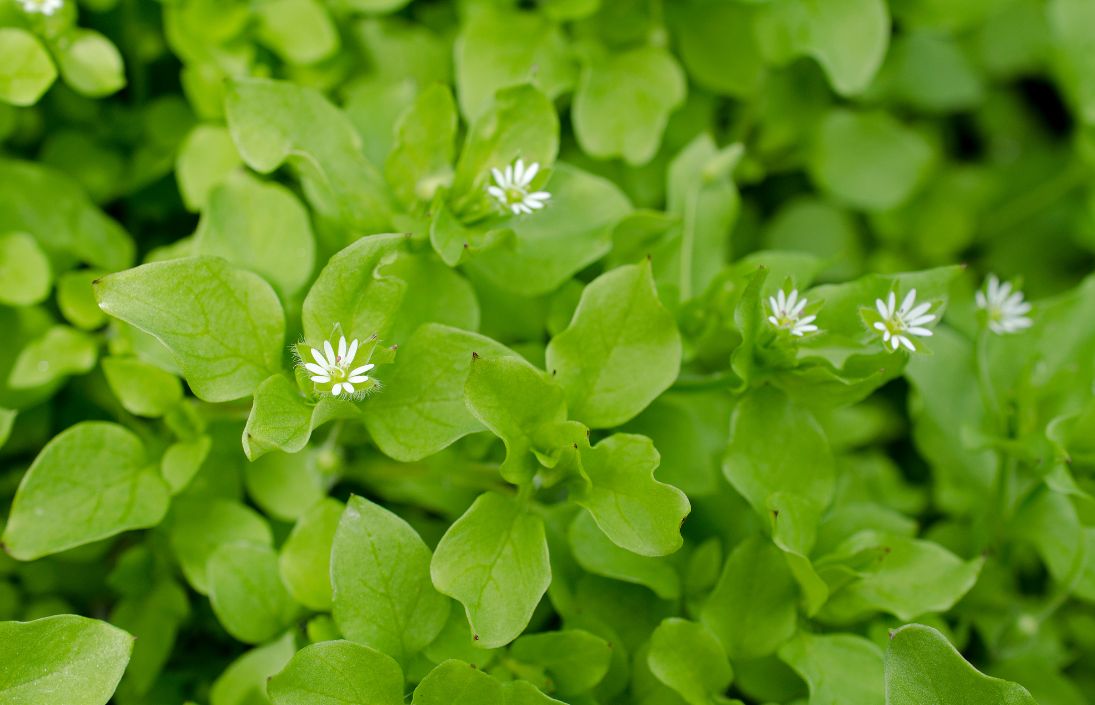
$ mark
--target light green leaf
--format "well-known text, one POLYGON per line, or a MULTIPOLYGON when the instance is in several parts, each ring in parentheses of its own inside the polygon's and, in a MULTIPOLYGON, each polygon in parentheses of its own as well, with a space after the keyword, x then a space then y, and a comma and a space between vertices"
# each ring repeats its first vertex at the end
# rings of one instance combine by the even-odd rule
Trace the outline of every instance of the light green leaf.
POLYGON ((262 643, 275 636, 290 625, 299 608, 282 584, 278 569, 277 553, 267 544, 235 542, 223 544, 212 553, 207 562, 208 593, 215 614, 228 633, 240 641, 255 644, 262 643))
POLYGON ((645 556, 660 556, 675 552, 684 543, 679 530, 690 510, 690 504, 685 494, 676 488, 658 481, 653 477, 660 458, 651 440, 643 436, 628 434, 614 434, 592 447, 580 449, 582 471, 589 484, 575 492, 574 500, 589 511, 599 527, 616 544, 632 552, 645 556))
POLYGON ((345 0, 347 5, 359 11, 374 14, 382 14, 395 12, 408 4, 411 0, 345 0))
POLYGON ((885 210, 904 204, 924 182, 935 160, 935 153, 930 143, 918 133, 900 123, 886 112, 854 112, 843 108, 830 111, 821 124, 809 160, 809 172, 816 183, 839 199, 855 207, 867 210, 885 210))
POLYGON ((309 450, 301 453, 291 454, 280 452, 272 452, 244 466, 243 478, 248 494, 259 508, 270 517, 285 521, 294 521, 302 514, 326 496, 330 478, 324 476, 318 465, 322 450, 309 450))
POLYGON ((101 97, 114 93, 126 85, 125 73, 121 53, 111 40, 99 33, 92 30, 76 28, 54 41, 52 46, 57 59, 62 77, 67 85, 80 94, 90 97, 101 97))
POLYGON ((968 663, 943 635, 933 628, 917 624, 910 624, 891 632, 885 660, 886 705, 1036 705, 1035 700, 1026 689, 1015 683, 985 676, 968 663))
POLYGON ((161 473, 170 488, 173 495, 178 494, 188 486, 193 477, 197 474, 209 453, 211 446, 211 440, 208 436, 202 435, 193 440, 176 442, 167 448, 161 461, 161 473))
POLYGON ((122 405, 128 412, 140 416, 155 418, 163 416, 166 412, 181 401, 183 394, 181 383, 176 376, 137 358, 119 357, 106 357, 101 362, 102 368, 108 383, 122 405))
POLYGON ((481 495, 461 518, 451 525, 437 546, 431 565, 431 576, 437 589, 461 602, 464 606, 478 642, 485 648, 503 646, 517 637, 528 624, 533 612, 551 581, 551 571, 543 522, 538 516, 531 514, 515 499, 489 492, 481 495))
POLYGON ((435 324, 427 324, 420 327, 405 343, 401 343, 395 363, 384 370, 384 391, 368 400, 364 420, 369 433, 382 451, 394 459, 407 462, 416 461, 438 452, 465 435, 485 429, 464 403, 464 388, 472 363, 473 352, 489 358, 515 357, 515 353, 489 338, 473 333, 435 324))
POLYGON ((334 255, 323 268, 304 301, 302 319, 306 343, 319 347, 323 341, 330 339, 336 330, 349 339, 356 338, 363 341, 374 335, 384 336, 402 299, 405 285, 401 279, 385 275, 384 267, 395 259, 396 254, 406 243, 407 237, 400 234, 381 234, 361 238, 334 255))
POLYGON ((583 149, 595 158, 621 157, 631 165, 641 165, 651 161, 658 149, 670 114, 683 104, 686 94, 686 81, 684 73, 672 55, 663 48, 648 46, 621 52, 603 52, 590 58, 583 68, 572 111, 575 135, 583 149))
POLYGON ((33 34, 22 29, 11 27, 0 28, 0 100, 19 106, 27 106, 35 104, 53 83, 57 76, 57 70, 47 51, 33 34))
POLYGON ((220 185, 211 189, 202 211, 202 217, 194 238, 192 254, 221 257, 236 266, 254 272, 276 287, 283 296, 291 296, 303 287, 311 277, 314 266, 314 239, 307 211, 291 192, 278 184, 264 183, 242 171, 225 176, 220 185))
POLYGON ((286 162, 297 171, 308 198, 320 213, 360 232, 380 232, 388 225, 390 211, 389 196, 379 171, 361 152, 361 141, 346 116, 315 90, 285 82, 248 78, 231 84, 226 100, 226 115, 229 128, 243 161, 260 173, 270 173, 286 162))
POLYGON ((224 179, 243 165, 227 128, 213 124, 200 124, 189 133, 181 145, 176 160, 175 171, 180 193, 187 208, 192 211, 199 211, 204 207, 210 194, 224 179))
POLYGON ((0 235, 0 303, 13 306, 24 306, 38 303, 44 300, 49 294, 52 282, 52 274, 50 262, 33 237, 23 232, 11 232, 0 235))
POLYGON ((270 285, 253 273, 235 269, 219 258, 195 257, 148 264, 101 278, 94 286, 102 310, 154 336, 174 353, 192 390, 201 399, 214 402, 234 400, 251 394, 258 384, 280 368, 285 334, 285 323, 281 305, 270 285))
POLYGON ((330 612, 332 605, 331 562, 332 545, 345 507, 340 501, 325 497, 300 517, 282 547, 279 562, 280 573, 285 586, 294 599, 313 610, 330 612))
POLYGON ((133 650, 125 675, 118 687, 116 700, 142 696, 153 687, 168 660, 175 645, 179 627, 189 614, 187 594, 182 586, 173 580, 162 580, 153 586, 141 586, 143 594, 123 598, 115 606, 110 617, 111 623, 133 635, 135 639, 133 650))
POLYGON ((111 698, 130 658, 134 639, 129 634, 104 622, 73 615, 59 615, 28 622, 0 622, 0 699, 6 705, 36 705, 40 703, 63 703, 67 705, 105 705, 111 698))
POLYGON ((521 157, 527 164, 538 163, 542 169, 549 169, 554 163, 559 147, 559 123, 557 114, 550 99, 532 86, 521 85, 499 91, 492 106, 471 123, 454 175, 451 200, 457 213, 470 208, 481 208, 486 198, 486 185, 491 182, 491 169, 505 167, 521 157))
POLYGON ((404 664, 435 638, 444 626, 451 604, 435 590, 430 578, 430 551, 412 527, 391 512, 363 498, 351 497, 344 512, 335 535, 331 553, 331 576, 333 588, 333 616, 340 630, 348 639, 378 649, 404 664))
POLYGON ((107 320, 107 316, 99 307, 93 291, 93 282, 106 273, 99 270, 83 269, 64 273, 58 277, 56 294, 57 304, 62 314, 68 322, 83 330, 93 330, 102 326, 107 320))
POLYGON ((551 194, 548 207, 530 216, 507 217, 498 227, 511 229, 515 235, 496 247, 486 249, 469 259, 469 266, 502 288, 526 296, 534 296, 552 292, 576 273, 603 257, 611 249, 613 228, 632 210, 627 198, 612 182, 559 162, 542 188, 551 194))
POLYGON ((465 399, 468 410, 491 432, 503 440, 506 448, 506 458, 501 468, 502 476, 512 483, 529 482, 536 468, 530 452, 543 449, 541 441, 567 419, 566 406, 563 390, 549 377, 520 358, 504 357, 486 358, 474 354, 465 386, 465 399))
POLYGON ((134 255, 134 245, 127 233, 93 204, 82 187, 66 174, 34 163, 0 159, 0 193, 4 194, 6 202, 20 206, 0 208, 0 232, 24 232, 33 235, 52 263, 54 272, 66 271, 77 260, 102 269, 113 271, 131 266, 134 255))
POLYGON ((57 325, 48 329, 44 335, 29 342, 20 352, 10 372, 8 383, 13 389, 27 389, 51 383, 66 376, 85 373, 93 368, 97 359, 98 349, 96 340, 87 333, 64 325, 57 325))
POLYGON ((752 659, 770 654, 794 634, 797 627, 797 587, 782 552, 763 536, 754 536, 738 544, 728 558, 718 582, 701 610, 701 622, 713 632, 734 661, 752 659))
POLYGON ((414 693, 411 705, 561 705, 560 701, 550 698, 525 681, 516 680, 504 683, 484 673, 467 663, 456 660, 448 660, 435 667, 419 684, 414 693))
POLYGON ((331 397, 324 397, 314 404, 305 398, 296 384, 283 373, 268 377, 255 391, 252 408, 245 426, 242 441, 244 452, 249 460, 255 461, 267 453, 276 450, 295 454, 306 446, 314 430, 328 421, 340 418, 353 418, 359 415, 358 407, 352 402, 331 397))
POLYGON ((44 447, 20 482, 2 540, 8 552, 19 560, 30 560, 103 539, 128 530, 158 525, 167 510, 170 494, 167 486, 148 461, 141 439, 118 424, 90 421, 77 424, 57 435, 44 447))
POLYGON ((838 621, 851 621, 875 611, 885 611, 906 621, 923 614, 947 611, 975 585, 984 561, 983 556, 965 562, 937 543, 874 531, 865 530, 846 540, 829 560, 838 565, 852 565, 857 567, 859 577, 833 594, 821 612, 824 617, 838 621))
POLYGON ((271 678, 284 668, 296 651, 293 633, 290 631, 277 640, 248 651, 231 663, 213 684, 209 693, 210 705, 266 705, 269 701, 267 694, 267 683, 271 678))
POLYGON ((572 521, 568 532, 569 544, 574 558, 583 569, 593 574, 645 586, 661 598, 671 600, 680 597, 681 591, 680 578, 673 565, 663 558, 640 555, 615 545, 597 525, 589 513, 581 512, 572 521))
POLYGON ((390 657, 369 647, 347 641, 340 640, 323 642, 307 646, 296 653, 283 670, 271 679, 267 687, 273 705, 344 705, 350 703, 360 703, 364 705, 403 705, 403 675, 397 663, 390 657))
POLYGON ((699 86, 720 94, 743 98, 755 95, 764 83, 766 67, 753 27, 757 10, 744 2, 723 2, 719 0, 679 0, 666 6, 666 14, 685 68, 699 86))
POLYGON ((677 618, 670 618, 662 622, 652 634, 646 662, 656 678, 679 694, 691 705, 708 705, 725 691, 733 678, 733 672, 724 650, 713 634, 701 624, 677 618))
POLYGON ((175 498, 168 533, 171 546, 182 570, 189 583, 200 593, 208 594, 207 565, 211 557, 221 545, 235 542, 271 545, 273 540, 269 525, 261 515, 244 505, 230 500, 215 498, 196 497, 192 498, 175 498))
POLYGON ((266 0, 255 7, 258 21, 257 34, 260 41, 267 45, 280 56, 290 63, 303 65, 315 63, 332 55, 339 47, 340 43, 338 31, 324 3, 317 0, 266 0))
POLYGON ((547 366, 566 391, 571 416, 594 428, 607 428, 629 421, 676 380, 680 365, 682 343, 673 318, 659 301, 648 260, 641 264, 620 267, 600 276, 586 287, 569 327, 552 339, 547 350, 547 366))
POLYGON ((396 141, 385 163, 385 174, 395 195, 405 206, 410 207, 421 201, 429 202, 439 188, 448 185, 451 180, 458 118, 452 95, 447 86, 434 84, 421 92, 410 107, 403 113, 396 126, 396 141))
POLYGON ((771 510, 769 503, 774 494, 796 497, 797 520, 807 533, 796 548, 807 554, 813 543, 813 533, 821 513, 828 505, 833 495, 835 476, 834 460, 825 433, 812 414, 779 391, 768 386, 750 391, 739 403, 732 416, 729 441, 723 467, 726 477, 734 487, 753 507, 761 517, 767 519, 771 510))
POLYGON ((884 699, 883 655, 881 649, 872 642, 862 637, 850 634, 833 634, 817 635, 802 631, 780 648, 779 657, 790 666, 810 685, 810 705, 879 705, 884 699))
POLYGON ((578 74, 563 34, 558 26, 538 13, 512 11, 486 5, 473 14, 463 24, 455 48, 456 81, 462 113, 469 119, 474 119, 488 109, 498 90, 529 82, 552 99, 572 88, 578 74))
POLYGON ((525 663, 542 667, 550 678, 554 689, 553 693, 563 697, 573 696, 589 691, 602 681, 608 671, 612 655, 612 646, 603 639, 586 631, 574 629, 522 636, 513 643, 509 652, 511 657, 525 663))

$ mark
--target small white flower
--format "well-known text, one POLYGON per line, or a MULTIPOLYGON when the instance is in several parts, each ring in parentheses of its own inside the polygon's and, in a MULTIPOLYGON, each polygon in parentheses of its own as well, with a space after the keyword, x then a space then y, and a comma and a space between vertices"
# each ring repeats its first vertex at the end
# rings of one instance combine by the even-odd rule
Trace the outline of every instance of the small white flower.
POLYGON ((56 12, 62 8, 64 4, 64 0, 19 0, 24 11, 29 14, 38 13, 48 16, 52 16, 56 12))
POLYGON ((798 289, 792 289, 789 295, 782 290, 778 291, 776 296, 769 297, 769 304, 772 314, 767 318, 771 325, 779 329, 789 330, 791 335, 800 337, 807 333, 817 331, 819 327, 811 323, 817 319, 815 315, 801 316, 808 302, 805 298, 799 299, 798 289))
POLYGON ((354 385, 366 383, 370 378, 365 374, 376 366, 370 363, 351 370, 350 366, 355 358, 360 342, 355 338, 348 345, 345 336, 340 336, 338 343, 337 352, 329 341, 324 341, 322 353, 318 348, 310 348, 315 362, 307 362, 303 365, 311 374, 310 380, 321 385, 333 384, 331 392, 335 397, 345 392, 348 396, 355 393, 354 385))
POLYGON ((882 333, 883 341, 891 346, 891 351, 897 351, 902 345, 910 351, 916 351, 910 336, 928 337, 934 335, 930 329, 923 327, 935 319, 937 315, 927 313, 931 306, 928 302, 916 305, 916 289, 911 289, 905 297, 900 307, 896 306, 896 294, 891 290, 886 301, 876 299, 875 306, 882 320, 874 323, 872 327, 882 333))
POLYGON ((550 193, 543 191, 529 192, 529 186, 539 170, 539 163, 533 163, 526 168, 522 159, 517 159, 513 165, 506 166, 504 171, 497 168, 492 169, 494 184, 488 186, 487 191, 498 203, 500 207, 515 214, 529 214, 536 210, 542 209, 550 198, 550 193))
POLYGON ((986 312, 988 325, 993 332, 1003 335, 1018 332, 1031 326, 1033 321, 1025 315, 1031 311, 1031 304, 1025 302, 1023 292, 1014 290, 1011 283, 1001 283, 995 274, 990 274, 983 290, 976 291, 976 303, 978 308, 986 312))

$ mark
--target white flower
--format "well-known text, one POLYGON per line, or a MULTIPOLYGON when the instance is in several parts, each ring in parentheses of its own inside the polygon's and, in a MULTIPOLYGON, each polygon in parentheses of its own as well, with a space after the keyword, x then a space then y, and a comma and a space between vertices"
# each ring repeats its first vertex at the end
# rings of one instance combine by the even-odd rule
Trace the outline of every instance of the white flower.
POLYGON ((517 159, 513 165, 508 166, 502 171, 497 168, 492 169, 494 184, 487 187, 487 191, 498 203, 502 208, 516 214, 522 213, 529 214, 544 207, 551 194, 545 191, 529 192, 529 186, 539 170, 539 163, 533 163, 526 168, 522 159, 517 159))
POLYGON ((323 342, 323 352, 316 348, 310 348, 315 362, 304 362, 304 367, 312 374, 310 380, 323 385, 334 384, 330 392, 337 397, 344 392, 349 396, 355 393, 354 385, 366 383, 370 378, 365 374, 376 366, 370 363, 353 369, 349 369, 356 355, 360 343, 356 338, 347 345, 346 336, 341 336, 338 342, 337 354, 329 340, 323 342))
POLYGON ((889 343, 893 352, 904 346, 910 351, 916 351, 910 336, 928 337, 933 335, 932 330, 922 327, 935 319, 937 315, 927 313, 931 306, 930 302, 916 305, 916 289, 911 289, 905 297, 900 307, 896 307, 896 293, 891 291, 886 301, 876 299, 875 306, 882 319, 874 324, 874 328, 882 333, 884 343, 889 343))
POLYGON ((19 0, 25 13, 39 13, 47 16, 51 16, 63 7, 65 0, 19 0))
POLYGON ((799 299, 798 289, 792 289, 789 295, 782 290, 778 291, 776 296, 769 297, 769 305, 772 313, 767 320, 776 328, 789 330, 791 335, 800 337, 807 333, 817 331, 819 327, 811 323, 816 319, 815 315, 803 316, 801 315, 808 303, 806 298, 799 299))
POLYGON ((984 290, 976 291, 976 303, 978 308, 986 312, 989 329, 998 334, 1006 334, 1015 333, 1031 326, 1033 321, 1025 315, 1031 311, 1031 304, 1025 302, 1023 292, 1013 289, 1011 283, 1001 283, 995 274, 989 274, 984 290))

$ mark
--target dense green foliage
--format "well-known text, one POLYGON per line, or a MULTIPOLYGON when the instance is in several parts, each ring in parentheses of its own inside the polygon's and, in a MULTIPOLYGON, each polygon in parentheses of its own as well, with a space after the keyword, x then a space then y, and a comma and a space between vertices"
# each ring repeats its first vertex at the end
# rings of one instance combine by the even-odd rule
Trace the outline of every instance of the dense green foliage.
POLYGON ((1095 18, 1087 0, 0 0, 0 531, 0 705, 599 705, 1095 705, 1095 18))

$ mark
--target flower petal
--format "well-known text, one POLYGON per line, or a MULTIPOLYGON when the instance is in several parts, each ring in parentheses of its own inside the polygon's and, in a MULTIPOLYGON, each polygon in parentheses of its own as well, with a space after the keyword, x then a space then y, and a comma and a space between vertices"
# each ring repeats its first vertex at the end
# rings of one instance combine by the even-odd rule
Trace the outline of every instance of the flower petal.
POLYGON ((315 363, 305 363, 304 366, 306 370, 314 374, 321 375, 326 375, 329 371, 324 367, 315 363))
POLYGON ((349 376, 348 381, 355 384, 359 384, 367 382, 369 380, 369 376, 362 375, 358 376, 349 376))
POLYGON ((354 376, 366 373, 374 368, 376 364, 370 363, 359 367, 353 370, 349 374, 349 376, 354 376))
POLYGON ((342 390, 343 384, 341 383, 336 383, 332 390, 332 394, 336 396, 340 395, 342 390))
POLYGON ((324 341, 324 349, 328 366, 333 368, 337 366, 337 361, 333 347, 329 341, 324 341))
POLYGON ((348 368, 356 356, 359 346, 359 342, 355 337, 350 344, 345 356, 342 361, 342 365, 348 368))
POLYGON ((321 383, 328 383, 332 380, 328 375, 314 375, 309 378, 314 382, 321 383))
POLYGON ((327 361, 319 350, 315 348, 311 348, 311 352, 313 357, 320 366, 324 368, 324 370, 328 369, 328 365, 327 361))
POLYGON ((355 389, 351 383, 348 381, 343 383, 344 392, 345 390, 349 394, 355 393, 355 389))

